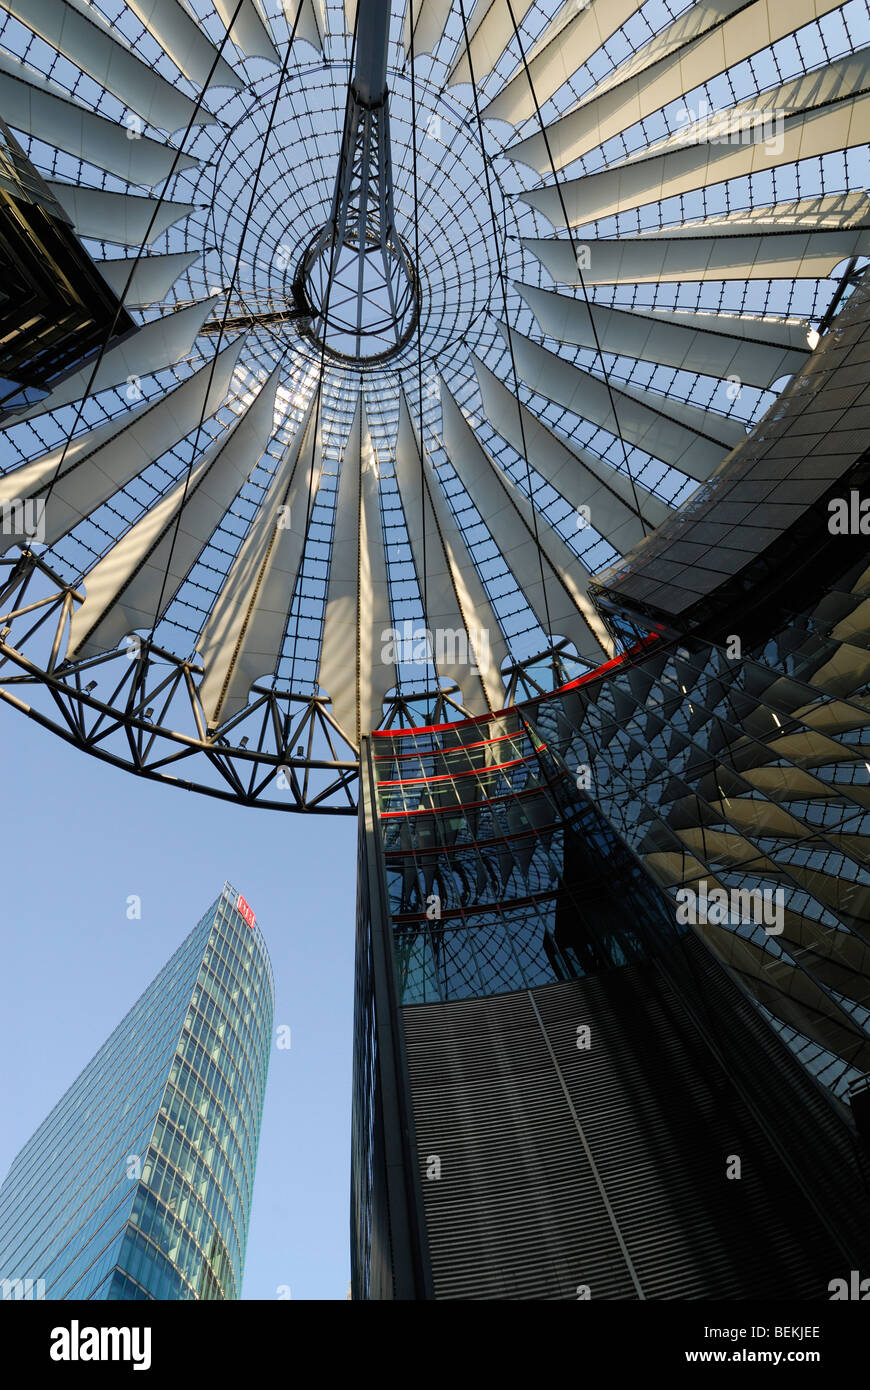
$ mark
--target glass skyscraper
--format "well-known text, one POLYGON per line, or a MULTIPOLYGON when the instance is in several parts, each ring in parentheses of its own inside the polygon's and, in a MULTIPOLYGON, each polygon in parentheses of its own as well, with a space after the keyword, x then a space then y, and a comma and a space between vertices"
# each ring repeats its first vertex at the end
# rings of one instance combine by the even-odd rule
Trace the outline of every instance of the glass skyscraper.
POLYGON ((274 1012, 274 981, 265 943, 249 904, 227 883, 223 891, 13 1161, 0 1193, 0 1274, 3 1298, 43 1296, 48 1299, 236 1299, 240 1293, 274 1012))
MULTIPOLYGON (((360 815, 352 1162, 354 1299, 826 1299, 833 1284, 862 1289, 870 1262, 870 77, 869 0, 529 1, 310 1, 274 6, 167 0, 0 0, 0 701, 136 777, 282 813, 360 815)), ((11 1273, 57 1290, 231 1297, 238 1287, 253 1150, 254 1063, 191 949, 134 1023, 123 1065, 99 1061, 13 1172, 11 1273)))

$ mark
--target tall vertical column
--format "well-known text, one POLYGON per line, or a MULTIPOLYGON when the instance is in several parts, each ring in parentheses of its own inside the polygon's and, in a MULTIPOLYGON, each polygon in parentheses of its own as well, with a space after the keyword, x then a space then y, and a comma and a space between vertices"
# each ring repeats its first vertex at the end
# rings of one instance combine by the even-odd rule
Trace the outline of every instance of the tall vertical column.
POLYGON ((418 321, 419 293, 416 271, 395 227, 387 78, 390 9, 389 0, 360 0, 353 75, 349 84, 340 158, 328 221, 309 246, 294 283, 294 296, 307 333, 336 357, 353 360, 381 360, 398 352, 409 341, 418 321))

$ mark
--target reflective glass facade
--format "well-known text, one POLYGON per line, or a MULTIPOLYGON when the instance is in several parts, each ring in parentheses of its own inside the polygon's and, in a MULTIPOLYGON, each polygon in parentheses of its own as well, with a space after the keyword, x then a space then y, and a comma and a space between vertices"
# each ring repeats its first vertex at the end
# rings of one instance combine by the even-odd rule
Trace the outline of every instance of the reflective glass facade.
POLYGON ((824 513, 815 520, 819 567, 805 567, 785 591, 775 566, 759 579, 744 612, 708 610, 708 626, 676 633, 629 604, 613 619, 625 639, 625 654, 561 689, 484 719, 373 734, 363 760, 352 1229, 355 1297, 572 1298, 588 1283, 594 1297, 825 1298, 838 1262, 861 1268, 870 1250, 867 1124, 857 1109, 870 1071, 870 820, 870 597, 866 548, 829 539, 824 513), (726 1188, 716 1153, 743 1156, 741 1180, 726 1188), (411 1179, 401 1191, 390 1166, 402 1163, 411 1179), (588 1055, 574 1034, 589 1027, 588 1055))
POLYGON ((0 1192, 0 1277, 43 1280, 47 1299, 234 1299, 240 1292, 274 1009, 273 976, 262 934, 238 909, 245 901, 228 885, 14 1160, 0 1192))
POLYGON ((808 1068, 841 1101, 870 1069, 870 652, 870 574, 865 557, 802 606, 779 614, 774 629, 736 654, 727 634, 654 640, 603 677, 584 680, 537 704, 528 716, 570 769, 587 767, 590 791, 603 815, 675 902, 680 889, 711 897, 714 890, 758 892, 781 906, 776 930, 768 931, 755 915, 704 911, 693 926, 737 977, 808 1068))
MULTIPOLYGON (((870 1212, 859 1196, 869 1172, 839 1102, 823 1093, 707 947, 705 932, 679 919, 670 895, 639 854, 657 819, 640 794, 624 803, 620 834, 608 818, 623 776, 619 758, 592 757, 583 735, 604 721, 594 702, 617 714, 606 727, 618 744, 639 670, 657 708, 651 672, 665 673, 676 654, 657 641, 603 675, 526 706, 463 723, 378 733, 363 748, 352 1201, 353 1296, 372 1298, 824 1298, 838 1264, 865 1260, 870 1244, 870 1212)), ((747 931, 739 920, 721 929, 747 931)))
POLYGON ((636 903, 649 902, 653 883, 666 891, 665 915, 674 926, 679 893, 690 889, 700 906, 689 924, 738 978, 770 1023, 838 1102, 846 1102, 870 1070, 870 575, 865 559, 850 563, 821 589, 791 589, 792 607, 771 608, 767 630, 752 636, 748 617, 729 621, 751 633, 735 646, 728 633, 646 634, 621 658, 546 697, 488 719, 372 737, 372 757, 403 1004, 447 1000, 547 983, 635 957, 643 948, 636 923, 657 921, 663 907, 615 918, 611 896, 620 881, 636 903), (702 906, 717 893, 743 905, 755 894, 777 921, 763 921, 761 911, 723 912, 702 906))
POLYGON ((648 941, 675 930, 659 893, 591 802, 564 773, 563 766, 523 712, 517 708, 489 720, 375 736, 372 750, 402 1005, 484 996, 574 978, 644 957, 648 941))

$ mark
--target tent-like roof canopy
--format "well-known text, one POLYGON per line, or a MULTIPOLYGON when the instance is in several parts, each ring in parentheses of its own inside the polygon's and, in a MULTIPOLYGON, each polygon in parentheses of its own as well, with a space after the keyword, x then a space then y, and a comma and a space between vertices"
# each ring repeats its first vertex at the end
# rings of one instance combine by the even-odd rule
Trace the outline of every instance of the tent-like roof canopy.
MULTIPOLYGON (((430 718, 436 706, 479 715, 601 664, 620 644, 588 598, 589 582, 662 524, 708 480, 806 362, 849 273, 870 253, 870 204, 865 194, 870 75, 864 0, 560 3, 549 0, 413 0, 391 13, 388 66, 393 251, 408 262, 419 307, 409 338, 356 354, 300 314, 300 283, 330 216, 357 39, 355 4, 286 0, 278 17, 255 0, 7 0, 0 11, 0 110, 137 327, 53 384, 48 396, 2 419, 0 503, 45 512, 39 545, 2 535, 6 671, 47 676, 62 702, 89 695, 105 737, 121 737, 133 714, 145 761, 148 731, 204 749, 239 751, 248 713, 269 706, 273 758, 311 768, 319 758, 293 711, 325 721, 337 743, 319 761, 350 768, 362 733, 394 719, 430 718), (184 716, 156 709, 157 670, 184 692, 184 716), (36 637, 21 625, 25 578, 46 622, 36 637), (148 657, 131 688, 130 652, 148 657)), ((376 121, 357 147, 371 163, 380 132, 376 121)), ((222 772, 233 795, 258 796, 254 788, 222 772)), ((333 310, 354 290, 337 277, 333 310)))

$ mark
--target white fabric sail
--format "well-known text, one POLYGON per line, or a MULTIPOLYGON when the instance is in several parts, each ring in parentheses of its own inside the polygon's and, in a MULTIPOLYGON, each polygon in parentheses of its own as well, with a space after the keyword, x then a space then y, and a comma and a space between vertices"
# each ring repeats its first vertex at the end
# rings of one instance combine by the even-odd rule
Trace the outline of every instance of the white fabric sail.
POLYGON ((358 744, 360 736, 377 727, 381 720, 384 696, 398 682, 395 661, 389 658, 389 634, 392 624, 379 495, 377 460, 368 424, 364 396, 360 395, 342 458, 320 660, 320 682, 331 696, 334 716, 352 741, 358 744))

